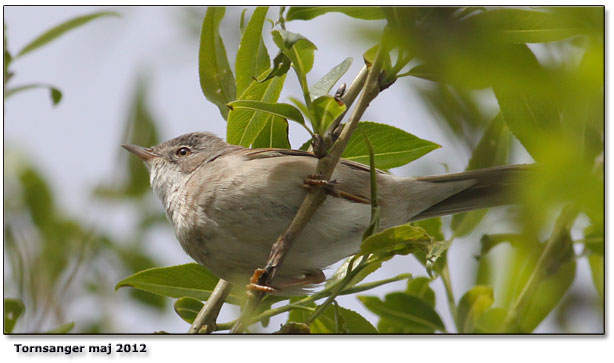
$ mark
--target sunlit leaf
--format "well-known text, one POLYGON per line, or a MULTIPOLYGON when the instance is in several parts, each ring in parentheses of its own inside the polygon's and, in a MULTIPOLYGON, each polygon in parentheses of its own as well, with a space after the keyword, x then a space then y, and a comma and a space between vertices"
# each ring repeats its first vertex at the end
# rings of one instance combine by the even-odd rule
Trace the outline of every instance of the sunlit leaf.
MULTIPOLYGON (((251 109, 236 109, 229 113, 227 128, 227 142, 248 147, 254 142, 263 129, 267 124, 269 118, 269 114, 251 109)), ((245 101, 255 101, 269 103, 275 103, 278 99, 285 80, 285 75, 278 77, 274 77, 265 82, 253 82, 238 99, 245 101)))
POLYGON ((234 77, 229 65, 224 44, 219 32, 219 25, 225 14, 225 8, 221 7, 208 7, 203 23, 200 40, 199 57, 199 72, 201 89, 206 98, 218 107, 225 120, 228 116, 228 108, 225 106, 236 98, 236 87, 234 77))
POLYGON ((272 33, 273 39, 275 43, 279 48, 291 61, 292 65, 296 70, 299 75, 304 76, 310 71, 313 65, 314 53, 316 46, 310 41, 302 35, 283 30, 274 30, 272 33))
POLYGON ((432 243, 431 237, 427 234, 425 230, 419 227, 415 227, 409 224, 389 228, 381 232, 374 234, 366 239, 362 242, 359 254, 366 255, 372 253, 386 254, 390 253, 395 254, 407 254, 417 250, 427 250, 432 243))
POLYGON ((52 28, 40 35, 24 47, 15 57, 21 57, 43 46, 69 31, 85 24, 97 18, 109 16, 119 17, 121 15, 116 12, 106 11, 98 12, 87 15, 77 17, 60 24, 52 28))
POLYGON ((290 7, 286 16, 286 20, 290 21, 293 20, 308 20, 330 12, 339 12, 354 18, 366 20, 375 20, 384 19, 384 15, 379 7, 369 6, 370 7, 346 6, 320 6, 316 7, 304 6, 297 6, 295 7, 290 7))
POLYGON ((422 228, 432 237, 437 241, 441 241, 445 239, 442 230, 442 221, 440 216, 436 218, 431 218, 412 222, 412 225, 422 228))
POLYGON ((352 63, 352 58, 348 57, 342 62, 336 66, 309 88, 310 94, 312 100, 322 96, 328 95, 330 90, 336 83, 347 71, 350 67, 352 63))
POLYGON ((343 153, 343 158, 367 164, 369 159, 368 148, 365 144, 363 133, 367 135, 374 148, 376 167, 383 169, 387 169, 402 166, 440 147, 439 145, 419 138, 400 129, 384 124, 362 121, 358 125, 343 153))
POLYGON ((483 313, 493 304, 494 300, 493 291, 491 287, 477 285, 466 292, 460 300, 457 307, 457 328, 459 333, 473 333, 477 321, 482 313, 483 313))
POLYGON ((24 313, 25 311, 25 306, 22 301, 18 299, 8 298, 4 298, 4 334, 11 334, 17 322, 24 313))
POLYGON ((227 104, 231 111, 238 110, 249 110, 267 113, 279 117, 292 120, 300 123, 304 123, 303 117, 300 111, 293 106, 285 103, 272 103, 259 101, 245 100, 238 100, 227 104))
MULTIPOLYGON (((164 296, 176 298, 185 297, 191 297, 202 301, 206 301, 215 287, 219 279, 201 265, 194 263, 158 268, 153 268, 138 272, 135 274, 126 278, 118 283, 115 288, 116 290, 122 287, 131 287, 139 289, 164 296)), ((234 304, 238 304, 241 300, 232 294, 228 297, 227 302, 234 304)))
POLYGON ((255 10, 242 36, 240 45, 237 54, 235 68, 236 74, 237 94, 241 95, 253 80, 255 78, 270 67, 270 59, 265 45, 262 38, 262 32, 263 26, 268 9, 268 7, 258 7, 255 10))

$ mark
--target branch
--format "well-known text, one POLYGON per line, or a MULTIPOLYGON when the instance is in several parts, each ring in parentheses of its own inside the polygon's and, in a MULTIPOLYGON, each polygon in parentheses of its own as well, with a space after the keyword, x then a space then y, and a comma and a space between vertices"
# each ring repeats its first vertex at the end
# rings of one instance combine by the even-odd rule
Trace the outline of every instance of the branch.
MULTIPOLYGON (((334 143, 329 152, 319 159, 316 169, 316 174, 322 176, 325 180, 329 180, 339 159, 360 119, 370 103, 380 93, 379 78, 382 64, 383 54, 382 46, 377 53, 376 58, 368 73, 360 98, 338 140, 334 143)), ((318 186, 309 190, 294 218, 286 230, 273 245, 267 261, 265 272, 261 274, 258 280, 258 285, 269 286, 274 276, 276 271, 282 263, 292 245, 293 241, 303 229, 313 215, 326 198, 326 191, 318 186)), ((264 294, 261 290, 252 293, 241 316, 230 333, 238 333, 244 330, 249 317, 256 309, 264 294)), ((320 150, 315 150, 316 154, 320 150)))
POLYGON ((231 284, 221 278, 203 307, 194 320, 187 334, 203 333, 208 334, 216 330, 216 320, 222 306, 231 289, 231 284))

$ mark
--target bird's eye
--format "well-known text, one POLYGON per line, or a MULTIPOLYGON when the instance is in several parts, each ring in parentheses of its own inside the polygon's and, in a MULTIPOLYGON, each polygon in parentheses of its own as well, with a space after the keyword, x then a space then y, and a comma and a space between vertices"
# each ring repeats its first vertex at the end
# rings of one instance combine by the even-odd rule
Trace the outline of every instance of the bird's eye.
POLYGON ((180 157, 183 157, 188 155, 192 152, 191 151, 188 147, 181 147, 176 151, 176 155, 180 157))

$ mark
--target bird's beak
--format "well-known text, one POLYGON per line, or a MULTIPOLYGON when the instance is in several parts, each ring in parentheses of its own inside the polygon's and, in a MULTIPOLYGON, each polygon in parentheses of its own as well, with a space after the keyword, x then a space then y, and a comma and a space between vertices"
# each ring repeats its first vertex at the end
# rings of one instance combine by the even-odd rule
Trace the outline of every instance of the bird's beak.
POLYGON ((138 157, 145 162, 148 163, 153 159, 159 156, 152 152, 152 148, 145 148, 137 145, 129 144, 122 144, 121 146, 138 157))

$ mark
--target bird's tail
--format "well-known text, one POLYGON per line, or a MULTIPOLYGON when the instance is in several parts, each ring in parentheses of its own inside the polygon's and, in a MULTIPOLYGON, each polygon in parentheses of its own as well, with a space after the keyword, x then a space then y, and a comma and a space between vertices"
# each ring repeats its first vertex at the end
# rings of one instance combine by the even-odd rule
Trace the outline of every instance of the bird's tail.
POLYGON ((414 215, 411 221, 470 211, 476 209, 487 208, 516 202, 513 191, 527 181, 528 174, 533 170, 533 165, 510 165, 449 174, 414 178, 418 182, 427 182, 431 191, 442 190, 451 190, 450 194, 414 215), (450 187, 456 185, 460 186, 467 185, 459 190, 450 187))

